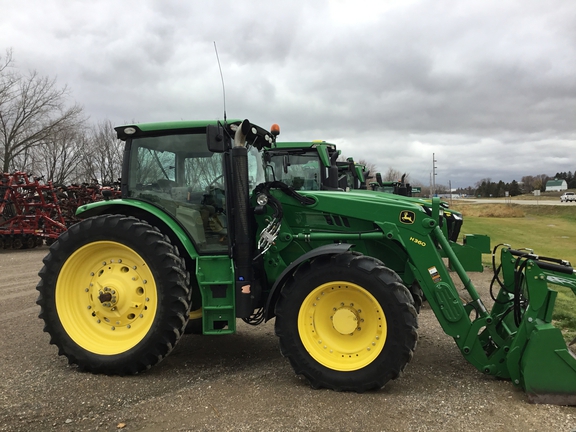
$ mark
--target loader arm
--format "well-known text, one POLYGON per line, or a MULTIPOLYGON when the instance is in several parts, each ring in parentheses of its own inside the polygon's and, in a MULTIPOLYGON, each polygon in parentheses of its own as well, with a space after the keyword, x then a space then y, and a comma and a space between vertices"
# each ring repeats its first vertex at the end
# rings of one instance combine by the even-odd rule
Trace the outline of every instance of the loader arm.
POLYGON ((406 228, 397 231, 410 256, 410 266, 439 322, 446 334, 452 336, 465 358, 481 372, 501 378, 511 379, 515 385, 524 389, 531 402, 576 405, 576 357, 566 345, 561 331, 551 323, 557 292, 550 288, 549 284, 567 287, 576 295, 576 274, 570 264, 560 259, 541 257, 533 254, 504 247, 501 251, 502 274, 494 277, 501 284, 494 306, 488 310, 437 223, 438 219, 438 207, 434 201, 432 217, 422 220, 421 224, 430 226, 429 240, 415 235, 406 228), (448 271, 440 258, 444 255, 450 260, 450 264, 462 282, 471 300, 467 302, 460 297, 448 271), (433 247, 434 242, 439 248, 433 247))

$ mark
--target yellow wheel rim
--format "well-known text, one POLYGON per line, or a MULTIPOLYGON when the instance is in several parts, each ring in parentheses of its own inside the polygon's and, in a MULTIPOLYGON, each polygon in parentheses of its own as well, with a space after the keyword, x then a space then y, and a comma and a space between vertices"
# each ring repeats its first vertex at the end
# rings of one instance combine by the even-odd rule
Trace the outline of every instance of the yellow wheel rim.
POLYGON ((376 359, 381 352, 385 344, 387 335, 387 327, 385 315, 378 301, 366 290, 360 286, 349 282, 334 281, 319 286, 308 295, 301 305, 298 317, 298 329, 301 340, 306 350, 317 362, 330 369, 340 371, 352 371, 360 369, 368 365, 376 359))
POLYGON ((189 319, 192 320, 197 319, 201 319, 203 315, 203 311, 202 308, 199 308, 199 309, 192 311, 190 311, 189 315, 189 319))
POLYGON ((65 262, 58 277, 55 292, 56 310, 65 331, 74 342, 84 349, 93 353, 103 355, 113 355, 123 353, 137 345, 149 332, 155 317, 158 301, 157 288, 151 271, 146 262, 132 249, 122 244, 110 241, 101 241, 88 244, 73 253, 65 262))

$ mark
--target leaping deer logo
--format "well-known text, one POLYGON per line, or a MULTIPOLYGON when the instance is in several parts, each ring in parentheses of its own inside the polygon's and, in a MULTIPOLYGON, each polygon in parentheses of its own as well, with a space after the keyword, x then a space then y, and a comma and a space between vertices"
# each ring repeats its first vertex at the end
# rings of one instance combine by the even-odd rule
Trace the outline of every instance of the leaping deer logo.
POLYGON ((405 224, 413 224, 415 220, 415 216, 414 212, 410 211, 402 211, 400 214, 400 222, 401 222, 405 224))

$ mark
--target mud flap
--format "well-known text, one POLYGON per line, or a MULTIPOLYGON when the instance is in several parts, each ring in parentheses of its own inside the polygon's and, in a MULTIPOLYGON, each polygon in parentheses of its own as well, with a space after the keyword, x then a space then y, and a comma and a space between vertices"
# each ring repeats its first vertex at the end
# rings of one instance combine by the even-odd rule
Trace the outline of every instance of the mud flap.
POLYGON ((536 325, 530 335, 520 362, 521 370, 521 384, 526 392, 530 402, 542 404, 571 405, 576 405, 576 357, 566 345, 560 330, 551 324, 536 325))

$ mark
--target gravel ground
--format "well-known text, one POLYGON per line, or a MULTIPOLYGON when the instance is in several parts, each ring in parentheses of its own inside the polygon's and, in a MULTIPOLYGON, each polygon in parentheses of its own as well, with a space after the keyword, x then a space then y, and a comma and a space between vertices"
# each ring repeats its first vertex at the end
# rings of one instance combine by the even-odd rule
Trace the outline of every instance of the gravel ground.
MULTIPOLYGON (((2 333, 0 340, 0 431, 154 431, 301 430, 442 431, 446 430, 541 431, 576 431, 576 408, 529 404, 524 393, 507 381, 499 381, 483 375, 465 361, 452 339, 444 334, 430 309, 425 307, 420 314, 420 337, 414 358, 402 376, 379 391, 360 394, 310 389, 304 379, 295 376, 287 360, 281 357, 272 322, 253 328, 239 321, 237 335, 214 337, 186 335, 166 359, 147 373, 132 377, 108 377, 81 373, 66 364, 42 329, 43 323, 37 316, 40 308, 35 304, 37 274, 47 247, 25 251, 0 251, 0 326, 2 333)), ((489 273, 470 274, 483 299, 487 299, 489 273)))

